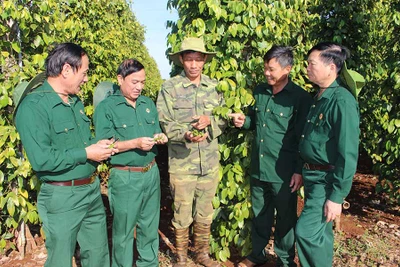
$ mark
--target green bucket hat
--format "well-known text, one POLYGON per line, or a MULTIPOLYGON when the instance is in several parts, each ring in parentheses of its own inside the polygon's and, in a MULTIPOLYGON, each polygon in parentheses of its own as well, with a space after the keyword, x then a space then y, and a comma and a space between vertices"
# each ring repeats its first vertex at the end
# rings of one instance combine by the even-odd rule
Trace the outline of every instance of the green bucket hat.
POLYGON ((24 81, 20 82, 14 89, 12 97, 15 108, 14 109, 14 116, 16 115, 17 109, 19 105, 26 96, 29 93, 41 85, 45 81, 46 77, 46 76, 45 72, 42 72, 29 81, 30 82, 24 81))
POLYGON ((340 73, 340 78, 341 80, 347 88, 353 95, 356 99, 357 99, 360 92, 362 88, 365 84, 365 80, 363 76, 357 72, 352 70, 347 69, 346 62, 344 62, 344 64, 340 73))
POLYGON ((93 98, 93 104, 94 108, 103 100, 114 93, 119 87, 119 86, 109 81, 103 81, 98 84, 94 91, 93 98))
POLYGON ((189 37, 184 39, 182 43, 181 42, 180 50, 174 53, 169 53, 170 60, 174 62, 175 65, 182 66, 182 65, 179 58, 180 54, 185 51, 193 51, 202 53, 207 55, 206 63, 207 62, 208 62, 218 53, 214 52, 207 52, 204 43, 203 39, 199 38, 191 37, 189 37))

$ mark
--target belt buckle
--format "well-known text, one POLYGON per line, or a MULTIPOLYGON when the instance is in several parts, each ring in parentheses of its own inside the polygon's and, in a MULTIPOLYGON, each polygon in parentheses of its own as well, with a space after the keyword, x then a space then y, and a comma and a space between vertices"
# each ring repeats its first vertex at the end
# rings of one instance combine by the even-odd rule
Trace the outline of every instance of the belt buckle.
POLYGON ((142 173, 144 173, 148 171, 151 167, 151 166, 149 163, 148 165, 142 168, 142 173))
POLYGON ((152 167, 154 163, 154 161, 153 161, 151 162, 146 166, 144 168, 143 166, 142 173, 144 173, 150 170, 152 167))
POLYGON ((304 163, 303 168, 310 170, 310 167, 308 163, 304 163))
POLYGON ((96 177, 96 175, 94 175, 90 177, 90 184, 91 184, 95 181, 96 177))

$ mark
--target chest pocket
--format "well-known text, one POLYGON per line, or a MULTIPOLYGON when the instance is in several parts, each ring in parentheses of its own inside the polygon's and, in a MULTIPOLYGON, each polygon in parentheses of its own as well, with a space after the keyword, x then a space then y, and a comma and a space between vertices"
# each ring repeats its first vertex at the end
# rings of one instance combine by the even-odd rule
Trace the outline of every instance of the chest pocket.
POLYGON ((290 125, 291 118, 293 117, 293 108, 291 107, 286 107, 276 106, 271 112, 271 118, 274 122, 276 126, 275 130, 280 133, 285 133, 287 132, 290 125))
POLYGON ((309 128, 308 127, 308 132, 306 136, 306 138, 314 142, 322 143, 326 143, 333 135, 333 132, 329 129, 331 129, 329 122, 326 117, 322 116, 322 118, 320 114, 316 114, 310 118, 310 122, 311 124, 309 128))
POLYGON ((134 132, 134 127, 137 126, 133 121, 129 120, 122 120, 116 119, 115 121, 114 119, 114 124, 117 134, 124 138, 121 139, 123 140, 127 140, 133 138, 135 137, 129 134, 134 132))
POLYGON ((90 128, 91 124, 90 120, 86 115, 84 112, 82 115, 81 113, 82 124, 80 128, 81 131, 85 132, 85 135, 86 137, 91 136, 90 128))
POLYGON ((157 114, 158 116, 157 110, 149 105, 139 106, 137 112, 139 112, 140 115, 138 119, 140 121, 144 121, 142 122, 148 125, 146 126, 154 125, 156 124, 157 114))
POLYGON ((82 115, 81 113, 81 117, 83 121, 89 125, 90 125, 90 119, 86 116, 87 115, 83 113, 82 115))
POLYGON ((254 110, 255 117, 256 121, 256 125, 263 124, 266 122, 265 114, 266 110, 266 106, 264 105, 255 105, 254 110))
POLYGON ((156 117, 154 116, 148 115, 150 116, 145 117, 145 120, 147 124, 149 124, 154 125, 156 120, 156 117))
POLYGON ((74 140, 75 124, 71 121, 64 121, 66 122, 62 122, 55 124, 54 123, 55 138, 55 142, 58 143, 57 141, 59 141, 68 145, 72 145, 74 140))
POLYGON ((178 99, 174 102, 173 106, 174 114, 174 119, 177 121, 186 123, 190 123, 192 121, 192 117, 196 114, 195 113, 194 103, 191 101, 187 99, 178 99))
POLYGON ((211 98, 213 99, 205 99, 204 102, 204 115, 211 116, 214 109, 214 108, 219 106, 218 99, 217 99, 211 98))

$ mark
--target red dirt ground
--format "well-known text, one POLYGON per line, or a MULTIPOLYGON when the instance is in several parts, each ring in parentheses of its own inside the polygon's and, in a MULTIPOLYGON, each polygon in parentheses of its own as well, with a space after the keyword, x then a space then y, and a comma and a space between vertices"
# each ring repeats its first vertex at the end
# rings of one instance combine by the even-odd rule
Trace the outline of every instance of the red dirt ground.
MULTIPOLYGON (((340 239, 340 243, 339 247, 335 248, 336 252, 333 266, 374 266, 389 267, 400 266, 400 211, 399 206, 389 203, 386 197, 381 195, 376 194, 374 189, 377 182, 376 176, 369 174, 370 166, 359 165, 359 172, 355 175, 352 189, 347 199, 351 206, 348 210, 344 210, 341 219, 340 225, 341 231, 336 234, 336 239, 340 239), (390 251, 386 251, 387 254, 392 255, 382 259, 362 259, 371 256, 353 255, 345 250, 341 251, 341 245, 352 244, 352 241, 359 240, 365 241, 364 237, 368 232, 367 240, 372 237, 372 246, 381 239, 390 245, 390 251)), ((161 174, 162 201, 161 206, 160 237, 160 266, 170 266, 174 260, 174 256, 172 251, 174 240, 173 229, 171 225, 172 212, 171 209, 172 199, 169 193, 166 151, 166 147, 160 147, 160 154, 157 159, 161 174)), ((0 255, 0 265, 4 267, 16 267, 20 266, 29 267, 36 267, 43 266, 46 258, 46 252, 42 238, 36 236, 35 239, 38 245, 37 250, 26 254, 24 259, 19 259, 20 255, 17 251, 10 251, 5 255, 0 255)), ((272 247, 272 241, 266 250, 270 253, 270 262, 262 267, 270 267, 275 266, 275 258, 272 247)), ((242 258, 232 254, 231 260, 223 264, 228 267, 231 267, 242 258)), ((109 238, 111 235, 111 228, 112 215, 108 212, 109 231, 109 238)), ((103 198, 106 207, 108 211, 108 199, 104 193, 103 198)), ((300 198, 298 211, 300 212, 302 208, 302 201, 300 198)), ((31 229, 33 234, 35 234, 35 229, 31 229)), ((102 191, 106 193, 105 186, 102 191)), ((79 259, 76 264, 79 266, 79 259)))

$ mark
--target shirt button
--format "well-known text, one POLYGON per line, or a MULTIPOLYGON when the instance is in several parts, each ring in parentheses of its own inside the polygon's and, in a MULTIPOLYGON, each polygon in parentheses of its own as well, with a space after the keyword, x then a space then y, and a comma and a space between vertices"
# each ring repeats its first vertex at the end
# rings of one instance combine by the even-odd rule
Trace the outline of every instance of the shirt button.
POLYGON ((127 127, 125 123, 123 126, 123 128, 126 128, 127 127))
POLYGON ((87 142, 84 142, 85 145, 87 145, 87 142))
POLYGON ((270 112, 270 109, 267 109, 267 112, 270 112))
POLYGON ((310 123, 310 120, 307 120, 308 123, 310 123))
POLYGON ((283 116, 283 113, 280 113, 280 116, 283 116))
POLYGON ((301 135, 302 138, 304 138, 304 135, 301 135))
POLYGON ((315 108, 315 104, 314 105, 313 103, 312 108, 315 108))
POLYGON ((263 124, 263 127, 267 126, 265 125, 267 124, 263 124))
POLYGON ((265 155, 261 154, 260 157, 263 157, 265 155))
POLYGON ((263 139, 261 139, 260 142, 263 142, 263 139))
POLYGON ((68 129, 66 128, 63 130, 66 132, 68 132, 68 129))
POLYGON ((272 98, 274 98, 274 95, 272 95, 272 98))
POLYGON ((142 124, 143 123, 139 123, 140 127, 142 124))

